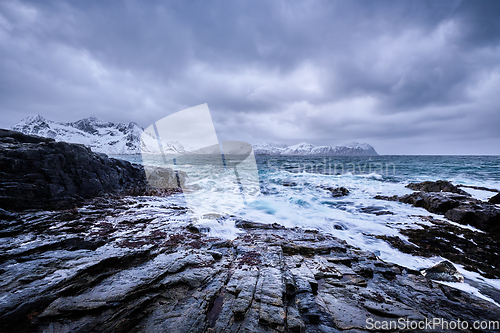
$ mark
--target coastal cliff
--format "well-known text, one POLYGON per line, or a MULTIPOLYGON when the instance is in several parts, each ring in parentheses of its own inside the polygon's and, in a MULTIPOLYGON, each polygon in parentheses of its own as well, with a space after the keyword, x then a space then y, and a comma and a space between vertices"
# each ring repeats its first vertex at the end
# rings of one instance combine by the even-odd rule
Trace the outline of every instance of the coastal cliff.
MULTIPOLYGON (((118 159, 109 158, 104 154, 92 152, 90 148, 83 145, 63 142, 57 142, 53 139, 31 135, 27 135, 13 131, 0 129, 0 208, 16 211, 28 209, 63 209, 72 208, 90 198, 103 195, 147 195, 156 192, 161 192, 148 184, 143 166, 137 165, 118 159)), ((170 178, 175 179, 173 170, 163 169, 171 174, 170 178)))

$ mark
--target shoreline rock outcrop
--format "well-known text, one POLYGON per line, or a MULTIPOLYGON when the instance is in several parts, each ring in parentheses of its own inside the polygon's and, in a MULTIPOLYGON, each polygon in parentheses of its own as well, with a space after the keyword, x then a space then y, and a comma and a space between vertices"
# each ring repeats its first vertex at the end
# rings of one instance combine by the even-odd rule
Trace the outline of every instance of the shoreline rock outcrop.
POLYGON ((409 183, 406 187, 415 191, 430 192, 448 192, 455 193, 468 196, 469 194, 463 190, 458 187, 447 181, 441 180, 436 181, 426 181, 419 183, 409 183))
POLYGON ((375 196, 376 199, 395 201, 411 204, 416 207, 420 207, 424 208, 430 212, 443 215, 450 220, 465 225, 470 225, 483 231, 500 234, 500 208, 494 204, 490 202, 483 201, 473 198, 467 193, 447 181, 411 183, 407 187, 418 191, 407 195, 387 197, 385 196, 375 196))
POLYGON ((462 274, 458 272, 454 265, 448 261, 442 261, 434 266, 429 268, 422 271, 422 274, 427 278, 433 280, 449 282, 460 282, 460 283, 464 282, 464 278, 462 274))
POLYGON ((500 204, 500 193, 497 193, 497 194, 489 199, 488 202, 494 204, 500 204))
MULTIPOLYGON (((424 208, 430 212, 442 215, 451 221, 466 226, 470 225, 480 230, 458 226, 448 221, 428 216, 417 216, 421 221, 415 221, 416 228, 405 228, 400 230, 401 235, 405 236, 408 240, 404 240, 397 236, 376 235, 376 238, 382 239, 401 252, 425 257, 440 256, 458 264, 463 265, 464 269, 478 273, 484 277, 498 279, 500 275, 500 259, 498 255, 500 248, 500 208, 494 204, 473 198, 469 195, 460 193, 460 189, 445 181, 411 184, 407 187, 421 191, 401 196, 375 196, 376 199, 401 202, 424 208)), ((481 188, 487 190, 491 189, 481 188)))
MULTIPOLYGON (((146 195, 156 193, 168 193, 164 190, 151 187, 148 182, 143 167, 121 160, 109 158, 104 154, 91 152, 90 148, 83 145, 58 142, 52 139, 23 134, 19 132, 0 129, 0 207, 9 211, 20 211, 28 209, 67 209, 83 203, 84 200, 103 195, 146 195)), ((167 172, 171 175, 170 179, 175 179, 175 171, 168 169, 162 169, 163 173, 167 172)))

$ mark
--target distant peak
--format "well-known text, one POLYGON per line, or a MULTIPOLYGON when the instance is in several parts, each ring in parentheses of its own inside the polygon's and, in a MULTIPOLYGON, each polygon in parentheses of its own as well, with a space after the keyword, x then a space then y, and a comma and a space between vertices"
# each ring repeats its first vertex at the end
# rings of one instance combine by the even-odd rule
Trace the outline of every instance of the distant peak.
POLYGON ((24 123, 41 122, 47 122, 48 120, 42 116, 38 114, 37 115, 33 115, 29 116, 22 120, 21 121, 20 123, 24 123))
POLYGON ((90 117, 84 118, 76 121, 73 123, 83 123, 81 122, 90 123, 98 123, 105 122, 100 119, 94 116, 92 116, 90 117))
POLYGON ((301 143, 291 146, 288 148, 301 147, 311 147, 315 146, 311 144, 306 142, 301 142, 301 143))
POLYGON ((368 149, 372 149, 373 147, 370 145, 365 143, 361 143, 361 144, 355 141, 353 141, 346 144, 342 145, 343 147, 354 148, 368 149))

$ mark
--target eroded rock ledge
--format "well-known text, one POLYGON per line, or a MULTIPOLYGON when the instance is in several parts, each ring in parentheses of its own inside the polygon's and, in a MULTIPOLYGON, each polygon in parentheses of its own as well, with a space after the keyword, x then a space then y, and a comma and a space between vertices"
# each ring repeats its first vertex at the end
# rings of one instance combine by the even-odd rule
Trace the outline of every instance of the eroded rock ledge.
MULTIPOLYGON (((207 236, 192 227, 186 228, 186 208, 154 198, 129 198, 120 199, 97 199, 87 206, 73 210, 17 214, 2 222, 0 278, 2 286, 0 294, 0 330, 24 332, 306 332, 366 332, 366 319, 383 320, 441 318, 448 320, 499 320, 500 308, 462 292, 427 279, 419 272, 382 261, 373 254, 359 250, 334 237, 315 232, 234 220, 243 232, 232 241, 207 236)), ((221 222, 237 218, 230 217, 215 217, 221 222)))

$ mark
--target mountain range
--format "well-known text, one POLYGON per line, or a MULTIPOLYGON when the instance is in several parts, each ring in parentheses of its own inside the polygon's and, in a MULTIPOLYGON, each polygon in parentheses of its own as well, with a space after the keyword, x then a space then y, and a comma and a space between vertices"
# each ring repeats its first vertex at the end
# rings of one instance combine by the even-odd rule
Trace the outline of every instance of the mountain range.
POLYGON ((265 143, 252 145, 255 155, 292 155, 325 156, 374 156, 379 155, 371 145, 365 143, 359 144, 361 143, 353 142, 348 144, 337 146, 316 146, 305 142, 299 144, 290 146, 265 143))
MULTIPOLYGON (((58 141, 83 144, 91 148, 94 152, 98 152, 113 155, 149 153, 150 154, 160 154, 154 147, 158 147, 156 139, 153 135, 143 135, 144 129, 136 123, 115 123, 103 121, 93 117, 86 118, 73 122, 66 123, 49 120, 39 115, 27 117, 15 125, 11 129, 26 134, 52 138, 58 141)), ((354 142, 349 144, 334 147, 326 146, 317 146, 306 143, 302 143, 291 146, 280 144, 261 143, 252 145, 255 155, 305 155, 328 156, 371 156, 378 155, 374 148, 367 144, 359 144, 354 142)), ((182 144, 176 141, 168 142, 161 141, 164 154, 182 154, 186 152, 182 144)))
MULTIPOLYGON (((132 122, 128 123, 115 123, 103 121, 93 117, 86 118, 73 122, 66 123, 49 120, 39 115, 25 118, 10 129, 26 134, 52 138, 58 141, 83 144, 91 148, 94 152, 98 152, 113 155, 141 154, 141 149, 145 152, 152 154, 161 154, 153 147, 158 147, 157 140, 154 136, 146 134, 142 136, 143 142, 141 139, 144 129, 136 123, 132 122)), ((167 154, 181 154, 185 152, 184 147, 178 142, 162 142, 163 151, 167 154)))

